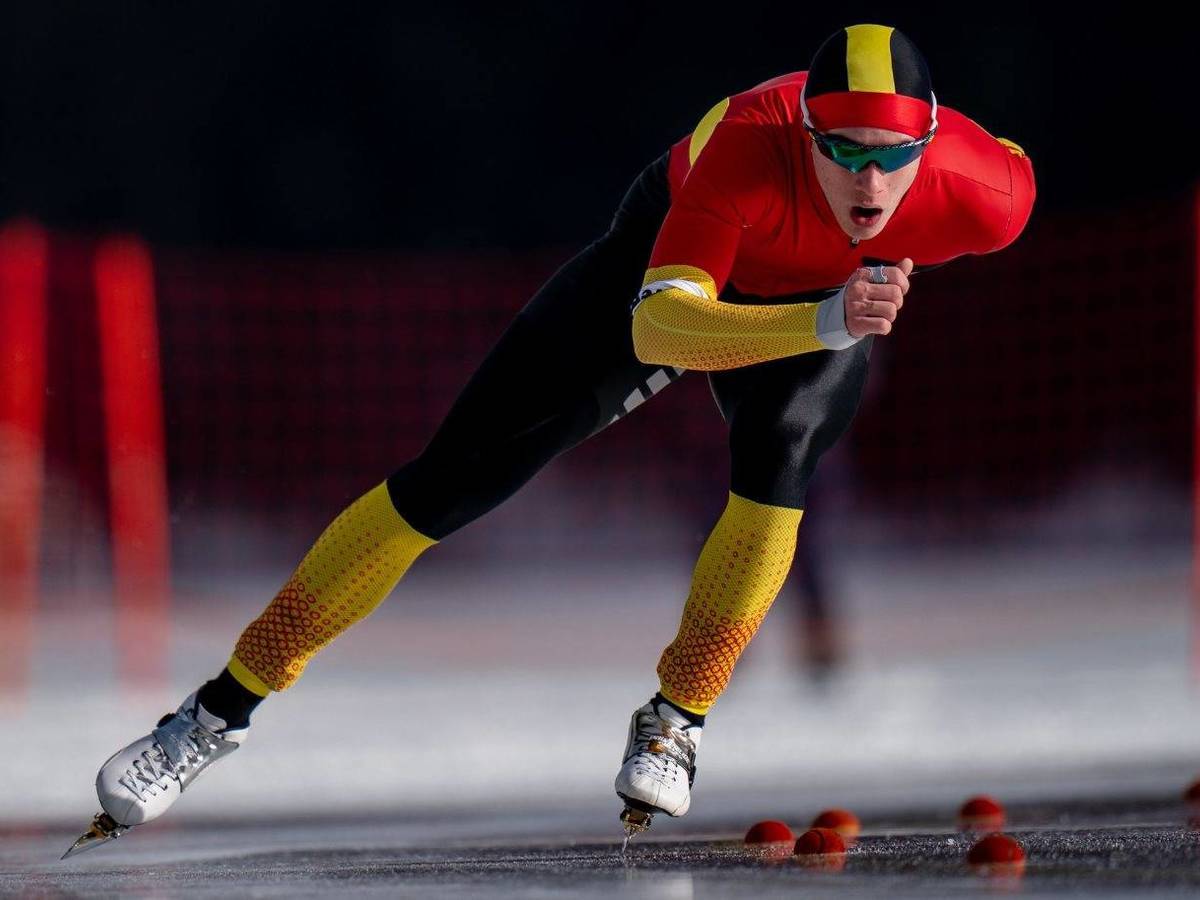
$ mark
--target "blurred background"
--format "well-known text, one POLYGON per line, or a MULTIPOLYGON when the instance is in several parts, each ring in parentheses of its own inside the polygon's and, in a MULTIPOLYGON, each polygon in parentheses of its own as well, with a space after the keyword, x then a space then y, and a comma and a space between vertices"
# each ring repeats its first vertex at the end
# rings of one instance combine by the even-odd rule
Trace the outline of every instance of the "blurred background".
MULTIPOLYGON (((1200 753, 1190 642, 1197 165, 1184 98, 1196 87, 1180 23, 1136 11, 1106 18, 1093 7, 746 4, 720 8, 635 4, 408 5, 391 3, 85 4, 7 2, 0 13, 0 703, 0 786, 40 768, 60 776, 14 794, 0 818, 88 817, 95 767, 223 664, 233 643, 335 513, 419 451, 505 324, 553 270, 603 230, 629 182, 718 100, 806 63, 830 31, 859 20, 896 24, 925 51, 940 101, 1023 146, 1034 162, 1040 196, 1029 228, 1012 249, 919 276, 897 333, 876 343, 867 398, 851 432, 818 472, 794 573, 706 732, 703 789, 940 783, 952 778, 1007 787, 1096 773, 1111 790, 1190 769, 1200 753)), ((695 557, 727 497, 726 433, 702 376, 694 372, 598 437, 552 464, 517 497, 425 556, 381 611, 318 658, 297 690, 264 705, 254 749, 188 807, 197 814, 238 809, 537 801, 531 754, 563 752, 562 795, 606 805, 629 712, 654 690, 657 654, 673 635, 695 557), (545 734, 545 712, 588 708, 585 733, 545 734), (440 731, 467 716, 488 721, 471 744, 446 747, 440 731), (423 770, 454 771, 454 797, 423 770)))

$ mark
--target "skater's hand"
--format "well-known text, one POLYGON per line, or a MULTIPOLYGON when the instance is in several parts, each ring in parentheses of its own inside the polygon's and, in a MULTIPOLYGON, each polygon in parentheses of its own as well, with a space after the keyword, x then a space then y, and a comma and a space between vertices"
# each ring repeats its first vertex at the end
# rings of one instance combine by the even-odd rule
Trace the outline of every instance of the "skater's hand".
POLYGON ((853 338, 860 338, 868 334, 888 335, 892 329, 910 286, 908 276, 913 270, 913 259, 903 258, 897 266, 884 266, 883 271, 888 283, 872 283, 872 272, 878 268, 858 268, 848 281, 844 290, 845 317, 846 329, 853 338))

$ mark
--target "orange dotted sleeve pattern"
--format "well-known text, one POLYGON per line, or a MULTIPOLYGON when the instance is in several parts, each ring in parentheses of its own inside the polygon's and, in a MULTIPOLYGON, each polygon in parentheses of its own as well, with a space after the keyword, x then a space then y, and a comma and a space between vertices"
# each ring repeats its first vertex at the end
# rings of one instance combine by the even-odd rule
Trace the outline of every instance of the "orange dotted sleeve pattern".
POLYGON ((704 371, 727 370, 808 352, 826 349, 816 336, 818 303, 766 305, 724 303, 717 298, 714 280, 704 270, 684 265, 653 267, 647 271, 643 284, 643 297, 635 308, 632 327, 635 352, 641 362, 704 371), (686 281, 699 288, 698 293, 667 284, 672 281, 686 281))
POLYGON ((356 622, 368 615, 383 601, 416 558, 436 542, 414 530, 395 510, 384 482, 350 505, 327 527, 286 584, 258 618, 248 626, 239 639, 229 666, 232 675, 249 689, 261 695, 288 688, 297 681, 312 657, 356 622))
POLYGON ((694 571, 691 589, 676 638, 664 651, 657 668, 661 692, 669 701, 698 714, 705 714, 727 686, 737 660, 755 634, 786 579, 793 557, 802 510, 759 504, 731 493, 727 506, 704 547, 694 571))

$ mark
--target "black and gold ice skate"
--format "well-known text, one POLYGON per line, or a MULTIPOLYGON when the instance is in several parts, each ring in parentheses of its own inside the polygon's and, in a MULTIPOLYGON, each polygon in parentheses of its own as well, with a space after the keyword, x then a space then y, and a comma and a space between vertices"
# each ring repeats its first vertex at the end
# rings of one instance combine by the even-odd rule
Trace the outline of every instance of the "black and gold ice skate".
POLYGON ((702 726, 689 722, 669 706, 651 701, 634 712, 630 725, 628 740, 615 784, 617 794, 625 804, 619 818, 625 831, 625 848, 631 838, 647 830, 658 813, 674 817, 685 815, 690 805, 690 792, 695 773, 695 757, 702 726))
POLYGON ((129 830, 129 827, 117 823, 109 814, 102 812, 96 814, 88 831, 75 841, 73 845, 60 858, 65 860, 69 857, 85 851, 117 838, 129 830))
POLYGON ((233 729, 206 711, 192 693, 175 713, 166 714, 151 732, 120 750, 104 763, 96 777, 96 790, 102 811, 96 815, 89 830, 68 849, 63 859, 113 840, 129 830, 161 816, 177 801, 185 789, 210 766, 238 748, 248 732, 248 724, 233 729))

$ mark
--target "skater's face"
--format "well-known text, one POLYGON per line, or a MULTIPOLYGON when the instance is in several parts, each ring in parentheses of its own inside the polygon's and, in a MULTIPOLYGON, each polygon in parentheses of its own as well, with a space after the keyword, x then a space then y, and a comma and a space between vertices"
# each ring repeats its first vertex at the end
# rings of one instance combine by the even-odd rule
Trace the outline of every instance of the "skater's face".
MULTIPOLYGON (((858 240, 873 238, 883 230, 916 177, 921 157, 890 173, 885 172, 875 163, 868 164, 857 173, 853 173, 824 156, 813 142, 811 149, 816 175, 838 224, 847 235, 858 240)), ((883 146, 913 141, 912 137, 904 133, 878 128, 855 127, 834 129, 829 132, 860 144, 883 146)))

